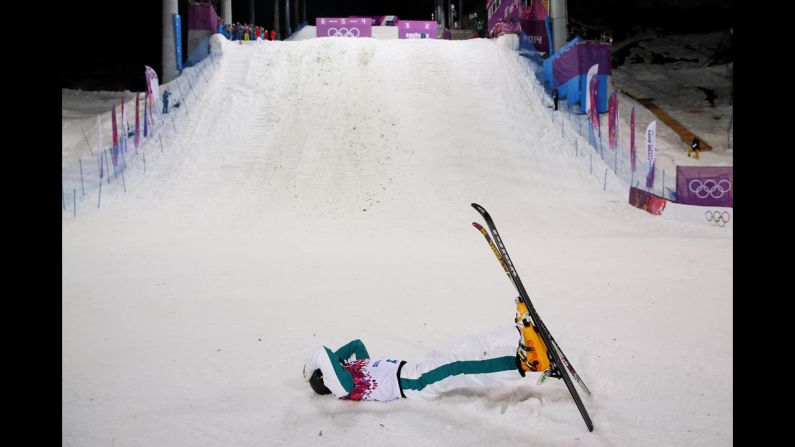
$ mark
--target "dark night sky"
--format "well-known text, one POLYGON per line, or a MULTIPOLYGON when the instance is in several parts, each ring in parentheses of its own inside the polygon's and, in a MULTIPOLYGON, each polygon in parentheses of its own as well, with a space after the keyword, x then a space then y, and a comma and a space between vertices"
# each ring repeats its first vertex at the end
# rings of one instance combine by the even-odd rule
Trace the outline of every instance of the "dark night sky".
MULTIPOLYGON (((161 74, 161 38, 162 2, 158 0, 122 3, 103 0, 82 0, 62 7, 58 18, 64 23, 75 23, 68 33, 64 33, 66 50, 62 52, 62 88, 93 90, 141 90, 144 86, 143 67, 148 64, 161 74)), ((705 32, 732 26, 727 0, 568 0, 569 17, 593 25, 609 26, 616 32, 631 28, 633 24, 666 29, 675 32, 705 32)), ((314 25, 314 18, 319 16, 380 15, 393 14, 405 19, 430 19, 435 0, 306 0, 308 23, 314 25)), ((255 23, 271 28, 273 23, 273 0, 255 0, 255 23)), ((250 15, 250 0, 232 0, 233 21, 248 22, 250 15)), ((464 14, 477 10, 485 11, 486 0, 463 0, 464 14)), ((188 0, 179 0, 179 12, 186 29, 188 0)), ((183 47, 188 37, 183 31, 183 47)), ((284 10, 279 12, 283 23, 284 10)), ((458 0, 453 0, 457 8, 458 0)))

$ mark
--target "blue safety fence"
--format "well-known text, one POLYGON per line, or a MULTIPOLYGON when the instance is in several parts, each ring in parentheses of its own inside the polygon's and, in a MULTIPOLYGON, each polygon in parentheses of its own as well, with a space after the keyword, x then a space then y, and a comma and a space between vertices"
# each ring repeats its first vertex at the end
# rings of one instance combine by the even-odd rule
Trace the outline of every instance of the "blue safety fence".
POLYGON ((635 139, 636 143, 636 158, 635 167, 633 171, 627 142, 619 141, 615 150, 609 148, 607 130, 607 112, 600 115, 600 129, 592 129, 589 117, 581 112, 579 102, 560 100, 558 112, 554 110, 548 90, 539 74, 544 72, 545 66, 538 63, 538 58, 524 54, 520 47, 519 53, 530 70, 534 73, 533 86, 535 92, 548 103, 551 119, 560 129, 560 138, 569 143, 572 155, 580 160, 589 173, 599 179, 603 189, 607 189, 609 182, 620 178, 624 187, 633 186, 672 201, 676 201, 676 186, 675 169, 668 170, 654 167, 654 180, 651 187, 646 187, 646 162, 645 129, 647 124, 636 123, 635 139))
MULTIPOLYGON (((78 163, 62 167, 62 213, 64 218, 74 218, 91 210, 99 209, 112 191, 114 199, 118 197, 118 191, 126 193, 129 187, 144 180, 149 169, 157 164, 163 154, 169 150, 179 136, 184 119, 200 107, 200 97, 220 63, 211 52, 208 57, 183 70, 179 76, 167 84, 160 85, 160 110, 152 112, 154 124, 145 126, 143 93, 139 110, 141 124, 138 145, 135 144, 135 98, 124 103, 128 111, 128 124, 120 126, 118 149, 114 152, 111 138, 103 137, 104 147, 100 148, 86 141, 91 156, 79 158, 78 163), (168 110, 164 109, 163 94, 168 97, 168 110)), ((109 112, 105 112, 103 121, 110 123, 109 112)), ((111 124, 102 124, 104 129, 110 128, 111 124)), ((121 118, 117 107, 117 121, 121 118)))

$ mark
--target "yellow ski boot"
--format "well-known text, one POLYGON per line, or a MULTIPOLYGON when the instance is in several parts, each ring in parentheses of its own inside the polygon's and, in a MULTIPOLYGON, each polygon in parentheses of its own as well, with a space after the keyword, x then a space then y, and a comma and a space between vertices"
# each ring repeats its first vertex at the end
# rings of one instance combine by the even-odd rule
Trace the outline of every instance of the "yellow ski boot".
POLYGON ((528 371, 537 372, 542 372, 550 369, 550 361, 547 353, 548 349, 541 337, 528 312, 528 310, 523 301, 517 297, 516 299, 517 309, 515 317, 516 326, 521 335, 517 352, 521 369, 523 373, 528 371))

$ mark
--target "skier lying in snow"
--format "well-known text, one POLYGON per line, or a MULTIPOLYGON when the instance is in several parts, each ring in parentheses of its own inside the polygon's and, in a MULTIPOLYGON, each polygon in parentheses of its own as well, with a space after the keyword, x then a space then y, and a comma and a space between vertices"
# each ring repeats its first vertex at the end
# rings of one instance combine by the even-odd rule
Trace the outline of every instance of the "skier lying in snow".
POLYGON ((401 361, 389 358, 377 360, 371 359, 362 341, 357 339, 350 342, 335 352, 324 346, 317 349, 312 353, 303 370, 304 377, 315 392, 322 395, 332 394, 339 399, 388 401, 403 398, 426 400, 434 398, 441 393, 462 387, 484 385, 519 379, 529 371, 542 372, 548 369, 550 365, 546 347, 533 325, 523 302, 517 298, 516 327, 521 335, 517 349, 512 329, 498 331, 476 339, 466 340, 448 349, 436 352, 417 362, 401 361))

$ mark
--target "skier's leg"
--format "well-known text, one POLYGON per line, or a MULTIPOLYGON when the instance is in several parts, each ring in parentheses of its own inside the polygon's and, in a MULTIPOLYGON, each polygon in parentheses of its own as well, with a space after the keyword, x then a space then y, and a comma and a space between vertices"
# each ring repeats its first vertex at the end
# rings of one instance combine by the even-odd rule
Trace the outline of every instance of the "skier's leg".
POLYGON ((512 328, 507 327, 479 337, 470 337, 436 351, 427 357, 417 362, 407 362, 401 370, 400 384, 406 397, 425 400, 434 398, 441 393, 462 387, 479 386, 520 379, 523 375, 518 369, 516 335, 512 328))

